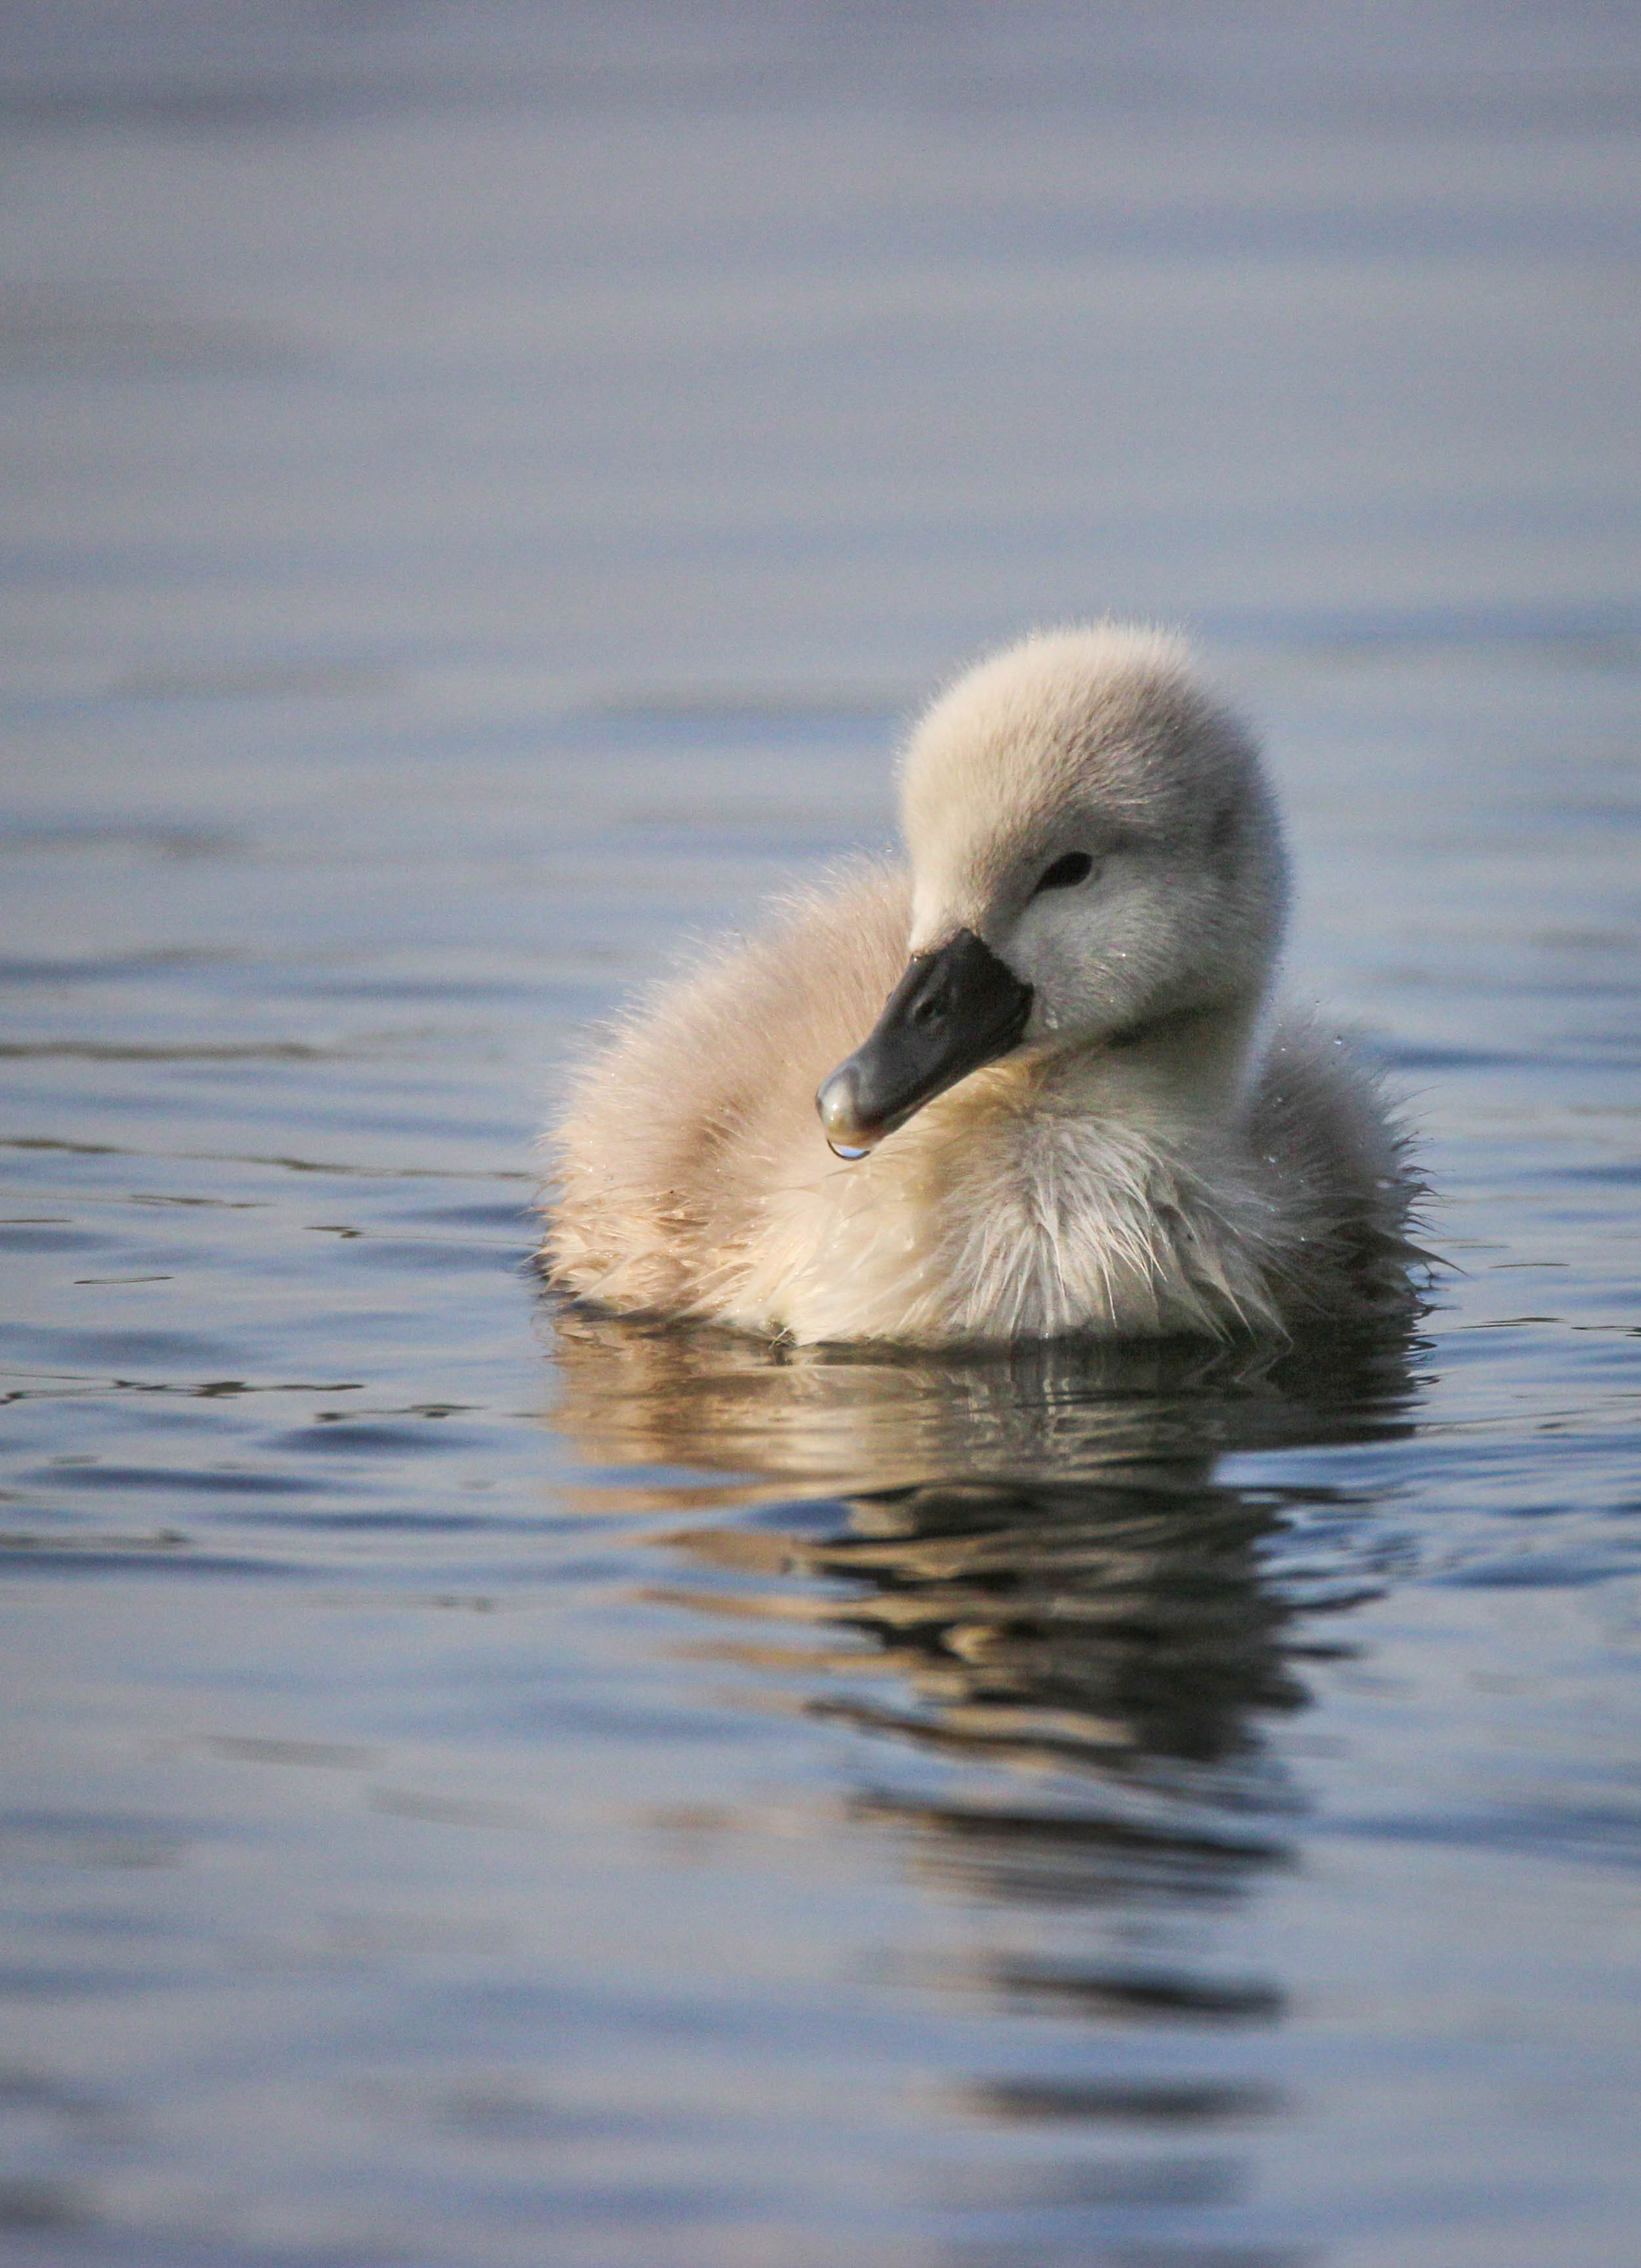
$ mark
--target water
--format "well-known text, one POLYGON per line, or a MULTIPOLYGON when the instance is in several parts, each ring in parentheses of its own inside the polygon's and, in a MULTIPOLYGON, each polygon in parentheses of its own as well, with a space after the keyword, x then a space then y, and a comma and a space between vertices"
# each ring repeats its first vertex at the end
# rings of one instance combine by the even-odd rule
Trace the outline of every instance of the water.
POLYGON ((10 26, 0 201, 8 511, 3 862, 7 2007, 0 2073, 8 2257, 106 2268, 1628 2268, 1637 2257, 1641 1817, 1637 928, 1634 26, 1600 9, 1325 11, 130 11, 82 5, 10 26), (1410 1339, 1244 1354, 1032 1351, 982 1362, 779 1350, 551 1313, 528 1270, 535 1134, 574 1035, 681 946, 891 825, 885 755, 920 692, 990 637, 1103 607, 1183 620, 1270 744, 1303 880, 1292 978, 1384 1057, 1421 1130, 1445 1274, 1410 1339))

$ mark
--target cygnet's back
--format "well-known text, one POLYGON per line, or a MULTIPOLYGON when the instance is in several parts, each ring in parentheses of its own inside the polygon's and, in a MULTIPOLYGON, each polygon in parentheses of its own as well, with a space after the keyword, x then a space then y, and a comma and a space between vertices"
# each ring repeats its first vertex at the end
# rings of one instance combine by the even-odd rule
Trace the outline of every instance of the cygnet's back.
POLYGON ((694 1316, 798 1339, 939 1344, 1086 1332, 1109 1336, 1292 1330, 1308 1319, 1353 1319, 1409 1303, 1408 1216, 1416 1185, 1371 1082, 1338 1043, 1268 1008, 1288 897, 1280 828, 1254 747, 1241 726, 1200 689, 1174 640, 1105 626, 1037 636, 979 665, 932 706, 908 747, 901 781, 910 871, 862 864, 784 909, 769 929, 645 1001, 580 1068, 556 1142, 559 1188, 543 1253, 550 1278, 570 1293, 621 1311, 694 1316))

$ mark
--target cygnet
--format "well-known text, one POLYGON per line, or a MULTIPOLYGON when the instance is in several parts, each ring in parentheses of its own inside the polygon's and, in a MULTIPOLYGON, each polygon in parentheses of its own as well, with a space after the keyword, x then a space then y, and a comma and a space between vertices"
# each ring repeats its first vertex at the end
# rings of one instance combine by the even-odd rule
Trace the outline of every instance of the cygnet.
POLYGON ((899 780, 907 864, 858 864, 786 905, 756 939, 734 944, 639 1005, 578 1067, 552 1145, 558 1185, 542 1254, 547 1278, 566 1293, 614 1312, 700 1319, 772 1337, 946 1346, 1086 1334, 1108 1338, 1292 1334, 1312 1322, 1358 1321, 1411 1307, 1409 1215, 1419 1185, 1374 1081, 1337 1041, 1270 1005, 1289 893, 1278 813, 1249 733, 1201 688, 1174 637, 1109 624, 1038 634, 982 661, 934 701, 906 747, 899 780))

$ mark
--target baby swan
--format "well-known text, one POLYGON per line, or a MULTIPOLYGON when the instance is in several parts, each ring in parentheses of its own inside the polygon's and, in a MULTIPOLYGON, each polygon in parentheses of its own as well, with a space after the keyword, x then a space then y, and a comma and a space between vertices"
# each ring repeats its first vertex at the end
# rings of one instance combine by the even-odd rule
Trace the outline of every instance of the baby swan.
POLYGON ((1408 1216, 1416 1185, 1370 1079, 1301 1020, 1273 1019, 1268 1001, 1287 908, 1286 867, 1275 807, 1247 733, 1199 688, 1172 637, 1108 625, 1038 635, 982 662, 933 703, 908 746, 900 785, 910 870, 867 865, 793 904, 775 927, 654 997, 580 1068, 557 1142, 560 1189, 543 1251, 551 1283, 615 1311, 689 1316, 805 1342, 880 1340, 929 1345, 1085 1333, 1108 1337, 1289 1331, 1309 1320, 1363 1318, 1409 1304, 1408 1216))

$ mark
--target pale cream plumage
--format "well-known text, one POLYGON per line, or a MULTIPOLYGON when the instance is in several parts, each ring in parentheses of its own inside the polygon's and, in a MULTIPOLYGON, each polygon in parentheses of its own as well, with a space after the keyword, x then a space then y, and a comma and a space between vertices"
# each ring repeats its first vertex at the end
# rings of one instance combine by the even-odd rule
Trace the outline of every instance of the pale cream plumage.
POLYGON ((872 1339, 930 1344, 1089 1333, 1111 1337, 1290 1330, 1310 1319, 1356 1319, 1409 1304, 1408 1216, 1416 1185, 1371 1079, 1304 1020, 1270 1018, 1267 1004, 1287 902, 1280 830, 1255 751, 1240 725, 1199 688, 1175 640, 1105 626, 1039 636, 979 664, 930 708, 906 754, 901 792, 910 869, 862 864, 785 908, 769 930, 653 996, 580 1066, 555 1142, 558 1185, 543 1252, 549 1279, 567 1292, 617 1311, 690 1316, 807 1342, 872 1339), (848 1130, 889 1046, 915 1043, 916 1007, 889 1013, 862 1048, 906 963, 941 971, 961 939, 1021 1005, 1003 1054, 869 1126, 858 1163, 834 1158, 816 1113, 816 1086, 856 1049, 826 1088, 829 1125, 848 1130))

